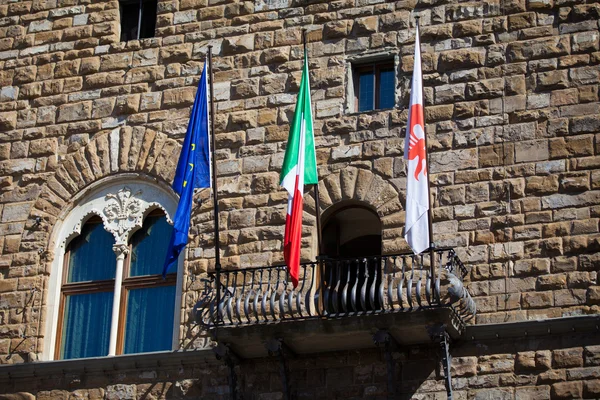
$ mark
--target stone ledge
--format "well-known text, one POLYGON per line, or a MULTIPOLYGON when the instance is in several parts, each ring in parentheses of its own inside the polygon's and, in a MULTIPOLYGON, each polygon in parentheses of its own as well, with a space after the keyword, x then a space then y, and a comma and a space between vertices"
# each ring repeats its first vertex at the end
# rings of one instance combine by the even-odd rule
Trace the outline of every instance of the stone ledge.
POLYGON ((572 333, 583 333, 596 332, 600 333, 600 315, 588 315, 584 316, 567 317, 539 320, 494 324, 468 325, 462 336, 462 340, 481 340, 534 337, 572 333))
POLYGON ((39 379, 43 377, 50 377, 54 375, 73 375, 101 373, 108 371, 120 371, 152 369, 160 369, 178 367, 223 364, 217 360, 211 348, 199 349, 201 350, 156 352, 114 356, 52 361, 46 361, 0 366, 0 383, 31 378, 39 379))

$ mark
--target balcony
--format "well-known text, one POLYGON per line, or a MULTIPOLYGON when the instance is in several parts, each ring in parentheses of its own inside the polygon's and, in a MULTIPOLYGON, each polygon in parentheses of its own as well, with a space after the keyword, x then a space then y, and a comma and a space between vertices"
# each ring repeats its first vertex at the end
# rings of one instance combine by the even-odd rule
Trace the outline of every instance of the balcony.
POLYGON ((465 329, 465 324, 476 315, 476 306, 463 281, 468 271, 453 249, 436 249, 418 256, 402 254, 340 259, 323 258, 319 261, 302 264, 300 281, 296 289, 289 283, 286 266, 275 266, 221 271, 218 277, 214 272, 204 280, 204 289, 200 300, 194 308, 196 321, 202 325, 221 343, 226 343, 235 353, 244 358, 261 357, 269 353, 264 344, 274 338, 284 341, 293 353, 304 354, 326 351, 358 349, 374 346, 374 334, 379 331, 386 331, 396 343, 404 345, 430 342, 434 330, 442 327, 451 338, 457 339, 465 329))

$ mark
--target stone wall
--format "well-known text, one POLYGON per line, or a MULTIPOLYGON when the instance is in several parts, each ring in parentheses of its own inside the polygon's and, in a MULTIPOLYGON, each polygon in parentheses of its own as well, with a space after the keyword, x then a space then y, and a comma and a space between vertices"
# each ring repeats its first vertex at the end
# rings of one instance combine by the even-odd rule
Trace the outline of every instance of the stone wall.
MULTIPOLYGON (((435 242, 457 247, 463 260, 472 266, 470 290, 477 296, 478 323, 557 317, 598 312, 600 186, 599 3, 563 0, 514 0, 459 3, 367 0, 326 2, 195 0, 159 1, 156 38, 119 43, 118 1, 36 0, 0 4, 0 360, 3 364, 35 360, 44 347, 45 290, 54 249, 49 237, 62 217, 72 206, 71 198, 104 177, 132 171, 170 183, 208 44, 213 45, 215 69, 216 131, 223 261, 226 268, 282 263, 281 247, 286 196, 277 183, 301 72, 302 57, 301 28, 307 28, 322 207, 326 208, 345 199, 361 200, 376 209, 383 221, 384 253, 407 250, 402 238, 404 189, 403 139, 414 46, 414 15, 421 15, 427 128, 430 142, 432 182, 435 198, 435 242), (396 109, 358 114, 347 110, 346 87, 350 57, 396 55, 398 103, 396 109)), ((194 277, 210 268, 214 256, 210 199, 194 210, 191 242, 187 254, 185 311, 194 306, 200 282, 194 277)), ((315 204, 308 195, 304 258, 315 257, 315 204)), ((186 318, 181 337, 187 346, 196 334, 186 318)))
MULTIPOLYGON (((596 398, 600 397, 600 339, 596 333, 533 337, 516 343, 512 340, 480 341, 467 341, 452 347, 454 355, 451 371, 454 400, 514 399, 563 399, 596 398)), ((446 399, 444 375, 439 363, 439 354, 436 348, 415 346, 392 353, 392 387, 388 387, 388 364, 382 350, 368 350, 322 354, 315 356, 299 356, 287 359, 288 375, 292 399, 362 399, 366 398, 431 399, 446 399)), ((158 399, 171 398, 194 399, 229 399, 228 370, 224 363, 219 365, 214 358, 201 353, 213 353, 209 350, 200 350, 193 358, 184 356, 181 365, 165 367, 156 365, 132 368, 120 363, 113 369, 86 372, 79 369, 68 369, 52 374, 38 374, 35 380, 14 378, 5 384, 3 400, 132 399, 158 399)), ((244 360, 235 367, 238 394, 245 399, 284 399, 284 394, 278 357, 268 359, 244 360)))

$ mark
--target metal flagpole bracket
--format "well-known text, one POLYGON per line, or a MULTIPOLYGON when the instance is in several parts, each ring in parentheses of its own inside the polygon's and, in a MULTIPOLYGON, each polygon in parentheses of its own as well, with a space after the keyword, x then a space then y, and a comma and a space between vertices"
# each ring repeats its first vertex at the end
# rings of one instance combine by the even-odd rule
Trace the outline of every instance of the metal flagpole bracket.
POLYGON ((278 356, 280 368, 280 373, 284 394, 284 399, 288 400, 291 399, 290 383, 289 378, 289 370, 287 364, 287 358, 296 358, 296 354, 285 344, 282 338, 272 338, 265 343, 265 346, 270 356, 278 356))
POLYGON ((228 377, 228 381, 230 392, 230 400, 237 400, 237 386, 238 382, 237 375, 235 371, 236 365, 240 365, 241 360, 239 356, 238 357, 228 345, 223 343, 218 343, 213 349, 217 360, 223 360, 227 366, 229 374, 228 377))
POLYGON ((450 342, 451 340, 449 334, 447 333, 445 325, 437 325, 428 329, 431 339, 435 342, 439 344, 439 349, 442 367, 443 369, 448 400, 453 400, 452 384, 451 377, 451 356, 449 348, 450 342))
POLYGON ((395 399, 395 364, 392 353, 400 351, 400 346, 390 333, 384 330, 378 330, 373 336, 373 341, 382 351, 386 360, 387 380, 387 395, 388 399, 395 399))

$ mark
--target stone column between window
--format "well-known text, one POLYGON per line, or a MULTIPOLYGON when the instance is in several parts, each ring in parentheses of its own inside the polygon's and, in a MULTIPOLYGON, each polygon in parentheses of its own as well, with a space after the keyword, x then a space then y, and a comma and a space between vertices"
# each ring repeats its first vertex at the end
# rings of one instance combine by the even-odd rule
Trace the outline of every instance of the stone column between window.
POLYGON ((113 245, 113 250, 117 256, 116 269, 114 293, 111 320, 110 333, 109 350, 108 355, 112 356, 116 355, 120 305, 122 285, 123 271, 125 257, 129 252, 129 247, 125 244, 122 243, 113 245))

